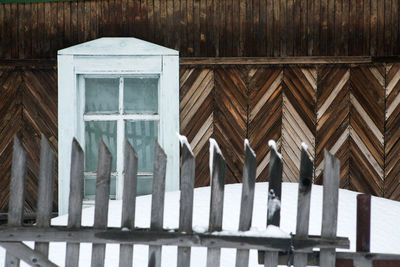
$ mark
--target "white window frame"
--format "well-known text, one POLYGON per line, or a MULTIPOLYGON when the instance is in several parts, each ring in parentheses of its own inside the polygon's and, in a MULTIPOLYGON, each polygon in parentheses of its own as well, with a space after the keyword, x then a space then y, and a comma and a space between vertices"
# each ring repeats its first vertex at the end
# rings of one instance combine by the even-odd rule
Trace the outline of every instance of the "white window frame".
MULTIPOLYGON (((97 74, 82 74, 78 76, 78 111, 79 109, 78 118, 78 128, 79 138, 81 141, 81 145, 84 150, 86 142, 85 137, 85 121, 117 121, 117 148, 116 171, 111 173, 111 174, 116 176, 116 192, 115 199, 121 199, 123 191, 124 166, 125 164, 124 159, 125 125, 125 121, 146 121, 144 120, 157 121, 160 126, 159 104, 156 114, 124 114, 123 108, 124 92, 124 79, 129 78, 156 78, 158 82, 157 89, 157 102, 160 103, 160 78, 159 74, 144 74, 128 75, 124 74, 116 75, 105 74, 101 75, 97 74), (85 82, 85 78, 119 78, 119 94, 118 113, 85 114, 85 105, 86 101, 85 94, 86 87, 85 82)), ((152 172, 138 172, 138 176, 145 175, 152 175, 152 172)), ((165 133, 158 127, 157 137, 161 136, 165 133)), ((85 203, 91 203, 93 199, 85 199, 85 203)), ((91 173, 93 175, 97 174, 94 172, 85 172, 85 174, 91 173)))
MULTIPOLYGON (((59 125, 58 142, 59 179, 58 184, 59 214, 67 214, 68 208, 70 177, 71 149, 72 139, 76 138, 84 149, 84 131, 82 114, 79 108, 82 98, 79 94, 79 80, 83 75, 120 76, 155 75, 159 77, 159 100, 158 104, 159 116, 159 132, 158 141, 167 155, 166 186, 167 191, 179 190, 179 144, 176 134, 179 130, 179 56, 177 51, 162 48, 133 38, 117 38, 119 42, 137 42, 142 45, 137 55, 127 55, 127 53, 135 53, 135 50, 123 50, 121 56, 116 49, 116 55, 106 55, 97 49, 95 54, 85 54, 87 45, 82 44, 84 53, 79 53, 79 47, 59 51, 58 58, 58 121, 59 125), (149 50, 143 50, 149 45, 149 50), (142 55, 142 51, 147 52, 142 55)), ((122 178, 117 183, 117 200, 122 197, 122 178)), ((121 141, 117 142, 117 146, 121 146, 121 141)), ((131 115, 133 119, 137 115, 131 115)), ((116 167, 121 169, 121 165, 116 167)))

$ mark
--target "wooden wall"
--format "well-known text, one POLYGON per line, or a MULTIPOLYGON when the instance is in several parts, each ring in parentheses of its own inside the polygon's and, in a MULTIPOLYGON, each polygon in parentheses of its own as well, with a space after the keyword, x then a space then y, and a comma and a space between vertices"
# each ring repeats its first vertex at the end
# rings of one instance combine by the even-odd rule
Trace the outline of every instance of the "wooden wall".
MULTIPOLYGON (((322 183, 323 149, 328 149, 341 159, 341 187, 393 199, 400 200, 400 166, 399 162, 400 136, 400 64, 371 63, 367 64, 261 65, 180 65, 180 119, 181 133, 187 135, 196 156, 196 186, 204 186, 209 184, 208 152, 209 148, 208 138, 213 137, 219 143, 227 161, 227 183, 241 182, 243 159, 243 139, 248 138, 257 155, 257 181, 267 181, 269 154, 268 140, 275 139, 284 158, 283 176, 285 181, 298 181, 300 143, 305 142, 309 147, 310 155, 314 160, 315 174, 314 183, 322 183)), ((57 74, 54 62, 49 63, 33 66, 28 65, 0 67, 0 192, 0 211, 6 212, 12 154, 12 138, 17 133, 29 155, 26 210, 34 210, 36 206, 40 145, 40 136, 43 132, 57 151, 57 74)))
POLYGON ((400 64, 375 64, 327 65, 287 65, 282 66, 268 65, 195 66, 181 66, 180 82, 181 88, 180 102, 181 132, 187 135, 196 156, 196 186, 203 186, 209 184, 208 165, 208 138, 213 137, 219 143, 227 161, 227 180, 231 183, 240 182, 244 158, 243 139, 248 138, 257 155, 257 181, 267 181, 269 154, 268 139, 275 139, 284 158, 283 175, 284 181, 298 181, 301 143, 305 142, 309 148, 310 155, 314 160, 315 174, 314 183, 322 183, 323 152, 325 148, 335 154, 341 161, 341 187, 393 199, 400 200, 400 188, 399 184, 400 166, 399 162, 400 138, 400 64))
MULTIPOLYGON (((16 134, 20 139, 28 155, 27 169, 26 196, 25 207, 28 212, 36 209, 37 194, 38 186, 40 145, 41 133, 47 137, 55 151, 57 151, 57 81, 56 70, 53 64, 49 64, 51 65, 38 67, 26 66, 16 66, 8 67, 0 66, 0 175, 0 212, 6 212, 9 194, 9 187, 11 172, 12 150, 13 138, 16 134)), ((56 181, 54 206, 56 211, 57 203, 57 183, 56 181)))
POLYGON ((234 57, 238 56, 255 57, 312 56, 385 56, 400 55, 400 33, 399 16, 400 0, 232 0, 218 1, 214 0, 85 0, 60 2, 0 4, 0 59, 23 59, 56 58, 56 50, 104 36, 131 36, 179 50, 182 57, 234 57))

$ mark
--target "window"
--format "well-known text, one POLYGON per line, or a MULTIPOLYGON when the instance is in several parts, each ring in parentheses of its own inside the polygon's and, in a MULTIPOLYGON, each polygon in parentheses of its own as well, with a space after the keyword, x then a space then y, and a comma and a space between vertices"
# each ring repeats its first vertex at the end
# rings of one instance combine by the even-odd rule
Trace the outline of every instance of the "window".
POLYGON ((179 55, 177 51, 134 38, 101 38, 58 51, 58 149, 59 153, 58 186, 59 214, 67 214, 70 179, 71 147, 72 138, 76 138, 85 152, 84 194, 86 199, 94 199, 99 138, 103 138, 113 156, 111 184, 111 198, 121 199, 123 194, 124 144, 125 139, 130 141, 139 156, 138 177, 138 194, 150 193, 152 188, 153 154, 154 141, 157 140, 167 155, 166 184, 166 191, 179 189, 179 146, 176 135, 179 130, 179 55))
POLYGON ((110 197, 116 198, 116 181, 123 179, 124 156, 123 158, 124 139, 128 140, 133 146, 139 157, 138 168, 138 194, 151 194, 152 184, 153 158, 154 143, 159 135, 159 122, 160 118, 158 108, 159 77, 155 75, 113 76, 82 75, 79 79, 82 119, 83 124, 80 128, 84 134, 85 168, 84 195, 86 199, 94 199, 95 193, 98 146, 101 137, 113 155, 110 197))

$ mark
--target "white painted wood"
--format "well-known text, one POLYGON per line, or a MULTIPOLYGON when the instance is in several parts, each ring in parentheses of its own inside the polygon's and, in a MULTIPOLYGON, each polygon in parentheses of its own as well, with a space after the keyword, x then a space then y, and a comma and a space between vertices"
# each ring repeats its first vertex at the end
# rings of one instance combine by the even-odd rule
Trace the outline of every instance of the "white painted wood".
POLYGON ((108 115, 102 114, 85 114, 87 115, 83 115, 83 117, 85 121, 89 121, 116 120, 120 119, 120 118, 124 120, 158 120, 160 119, 160 115, 156 114, 155 115, 145 114, 141 115, 137 114, 125 114, 121 115, 117 114, 108 115))
POLYGON ((154 56, 138 56, 134 57, 128 56, 74 56, 74 62, 75 70, 77 74, 85 74, 108 73, 112 74, 125 73, 129 73, 133 74, 138 73, 151 73, 156 74, 161 72, 162 68, 161 64, 162 58, 159 54, 154 56))
POLYGON ((67 48, 58 51, 58 55, 101 55, 105 56, 112 55, 127 55, 131 56, 148 55, 173 55, 178 56, 179 52, 178 51, 161 46, 145 41, 135 38, 116 38, 104 37, 67 48))
MULTIPOLYGON (((58 51, 58 99, 59 107, 58 111, 59 131, 59 214, 65 214, 68 209, 69 182, 71 142, 74 136, 84 148, 85 146, 84 120, 117 120, 117 127, 118 131, 117 138, 117 199, 122 197, 123 154, 124 130, 124 120, 159 120, 159 126, 158 141, 166 153, 168 159, 167 163, 166 186, 167 191, 179 189, 179 149, 176 134, 179 130, 179 52, 134 38, 101 38, 58 51), (85 93, 84 95, 85 81, 84 77, 88 75, 95 77, 124 77, 132 77, 155 76, 159 77, 159 115, 124 115, 120 109, 120 114, 106 115, 84 115, 85 93)), ((119 102, 124 101, 121 92, 119 102)), ((120 92, 122 88, 120 83, 120 92)))
POLYGON ((68 210, 68 202, 70 178, 69 179, 70 171, 71 143, 74 136, 76 136, 76 121, 77 101, 75 85, 76 87, 76 75, 74 74, 73 57, 72 55, 59 55, 58 58, 58 152, 59 154, 58 159, 59 165, 58 169, 59 179, 58 184, 59 214, 65 214, 68 210))
POLYGON ((163 56, 163 71, 160 77, 160 104, 159 108, 160 116, 160 136, 159 141, 167 156, 166 191, 179 190, 179 143, 175 134, 179 131, 179 57, 175 56, 163 56))

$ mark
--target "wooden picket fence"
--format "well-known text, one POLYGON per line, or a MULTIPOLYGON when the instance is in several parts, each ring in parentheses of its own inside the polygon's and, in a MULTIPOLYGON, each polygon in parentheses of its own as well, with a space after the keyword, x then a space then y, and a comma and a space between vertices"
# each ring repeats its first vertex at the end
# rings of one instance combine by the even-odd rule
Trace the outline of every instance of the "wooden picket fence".
MULTIPOLYGON (((225 160, 216 143, 212 153, 211 193, 210 214, 208 231, 204 233, 195 232, 192 228, 194 177, 195 169, 195 159, 188 142, 182 142, 181 151, 180 209, 179 228, 172 231, 163 229, 166 164, 166 155, 157 142, 154 149, 153 187, 150 228, 135 228, 135 209, 138 157, 130 144, 126 141, 125 150, 125 173, 122 204, 122 216, 121 227, 115 228, 107 227, 108 206, 112 157, 104 142, 100 139, 96 188, 94 222, 93 227, 81 227, 84 173, 84 152, 76 140, 72 144, 68 226, 51 226, 50 221, 53 198, 55 156, 47 140, 42 135, 40 162, 40 174, 37 217, 37 223, 33 226, 22 226, 26 164, 26 153, 19 140, 15 136, 13 157, 8 219, 8 225, 0 227, 0 245, 7 249, 6 266, 18 266, 20 259, 34 266, 57 266, 48 259, 49 242, 67 242, 65 266, 78 266, 80 242, 92 243, 92 266, 104 266, 106 243, 120 244, 119 266, 133 266, 133 245, 138 244, 149 245, 149 257, 148 266, 161 266, 161 249, 163 245, 178 246, 178 267, 190 266, 191 247, 208 247, 207 266, 220 266, 220 248, 237 248, 236 267, 248 266, 249 256, 249 248, 259 250, 259 260, 266 266, 275 266, 279 263, 291 264, 294 260, 295 266, 306 266, 307 262, 317 261, 320 266, 335 266, 339 258, 349 259, 368 258, 366 253, 362 254, 336 253, 336 248, 349 248, 349 238, 336 237, 338 206, 338 193, 340 161, 325 151, 322 227, 321 236, 308 236, 313 164, 304 147, 301 153, 296 233, 289 238, 284 238, 243 235, 243 232, 250 230, 253 207, 256 169, 257 165, 255 155, 247 142, 245 142, 245 157, 239 227, 237 234, 214 233, 222 231, 225 167, 225 160), (21 241, 35 241, 35 246, 33 250, 21 241), (312 251, 319 247, 320 252, 312 251)), ((268 196, 267 225, 279 226, 282 173, 282 160, 276 150, 271 149, 268 196)), ((383 256, 375 254, 375 260, 383 256)), ((364 241, 364 253, 367 248, 364 241)))

